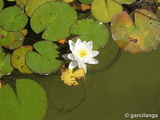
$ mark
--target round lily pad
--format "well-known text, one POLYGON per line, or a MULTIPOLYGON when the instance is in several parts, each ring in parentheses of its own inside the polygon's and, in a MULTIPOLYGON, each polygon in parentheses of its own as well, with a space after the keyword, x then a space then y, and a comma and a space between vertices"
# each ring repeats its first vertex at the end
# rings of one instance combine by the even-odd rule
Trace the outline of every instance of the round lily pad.
POLYGON ((86 4, 90 4, 94 1, 92 0, 79 0, 79 2, 86 4))
POLYGON ((32 14, 34 10, 40 6, 41 5, 48 2, 53 1, 53 2, 58 0, 28 0, 26 6, 25 10, 26 10, 27 15, 31 17, 32 14))
POLYGON ((19 48, 14 51, 11 58, 11 62, 13 67, 18 69, 21 73, 28 73, 28 74, 33 72, 26 66, 25 60, 25 56, 28 51, 32 51, 32 48, 34 47, 30 46, 23 46, 19 48))
POLYGON ((96 19, 105 23, 106 23, 110 22, 113 16, 120 12, 122 12, 122 6, 118 3, 114 1, 110 0, 94 0, 91 6, 91 11, 93 15, 96 19))
POLYGON ((49 41, 41 41, 36 43, 35 42, 34 47, 37 52, 35 52, 31 51, 27 52, 26 57, 26 63, 29 68, 36 73, 43 74, 49 74, 56 71, 61 67, 61 63, 62 63, 59 59, 58 61, 59 54, 58 56, 59 52, 57 51, 58 47, 55 44, 49 41))
POLYGON ((8 7, 1 11, 0 14, 0 27, 1 25, 3 29, 7 31, 17 31, 24 28, 26 25, 28 21, 28 17, 27 16, 20 8, 16 6, 11 6, 13 7, 8 7))
POLYGON ((135 12, 134 16, 135 22, 131 19, 127 12, 122 12, 116 15, 112 20, 111 25, 111 29, 113 38, 118 45, 125 50, 131 53, 134 53, 147 52, 151 50, 156 48, 160 39, 160 23, 158 22, 158 18, 151 12, 147 10, 143 9, 137 9, 135 12))
POLYGON ((31 26, 33 30, 37 33, 44 31, 42 38, 46 39, 47 40, 56 41, 60 39, 63 39, 69 36, 70 35, 69 30, 70 26, 76 21, 77 17, 76 11, 68 4, 66 2, 60 1, 56 1, 58 2, 49 2, 42 5, 34 11, 31 17, 31 26))
POLYGON ((84 20, 80 20, 73 24, 70 30, 70 33, 75 35, 79 35, 78 38, 79 38, 83 41, 92 41, 94 42, 93 47, 93 49, 98 49, 103 46, 107 43, 109 37, 109 33, 107 27, 105 25, 98 21, 91 19, 82 19, 84 20))
POLYGON ((4 5, 4 1, 2 0, 0 0, 0 11, 3 9, 4 5))
POLYGON ((32 80, 28 79, 17 79, 16 82, 16 94, 9 84, 4 85, 0 90, 0 107, 1 105, 0 112, 1 113, 0 116, 1 120, 41 120, 44 118, 47 107, 47 98, 45 92, 42 88, 42 87, 32 80))

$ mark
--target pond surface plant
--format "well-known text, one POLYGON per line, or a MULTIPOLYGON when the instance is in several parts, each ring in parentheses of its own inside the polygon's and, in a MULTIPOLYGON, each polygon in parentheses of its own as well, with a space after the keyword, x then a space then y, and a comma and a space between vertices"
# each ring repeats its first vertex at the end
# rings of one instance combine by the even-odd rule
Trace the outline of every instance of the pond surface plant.
MULTIPOLYGON (((98 73, 111 66, 119 56, 122 50, 131 54, 137 54, 150 51, 156 49, 160 41, 160 23, 159 16, 160 10, 158 7, 159 0, 153 0, 149 3, 145 0, 140 1, 136 0, 6 0, 0 0, 0 77, 2 81, 2 85, 0 89, 0 120, 6 120, 10 119, 15 120, 39 120, 44 119, 47 111, 48 101, 48 96, 41 85, 33 79, 27 78, 27 75, 37 75, 42 77, 54 75, 61 79, 62 85, 64 84, 68 87, 73 86, 78 87, 83 81, 87 80, 87 73, 98 73), (25 76, 24 78, 9 80, 15 71, 25 76), (146 7, 146 4, 153 6, 151 7, 146 7)), ((68 112, 73 110, 57 106, 57 111, 68 112)))

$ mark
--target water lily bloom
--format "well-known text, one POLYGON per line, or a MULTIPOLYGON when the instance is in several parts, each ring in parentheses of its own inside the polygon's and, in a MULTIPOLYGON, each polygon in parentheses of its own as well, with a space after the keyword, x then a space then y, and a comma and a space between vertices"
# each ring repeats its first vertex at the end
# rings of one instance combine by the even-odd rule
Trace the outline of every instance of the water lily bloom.
POLYGON ((83 68, 85 70, 85 74, 87 72, 87 68, 86 64, 98 64, 98 61, 95 59, 93 58, 99 54, 99 51, 92 51, 93 43, 93 41, 85 42, 87 41, 81 41, 79 38, 76 42, 75 44, 72 40, 69 40, 69 45, 71 52, 72 53, 62 55, 63 58, 66 59, 72 60, 69 65, 69 69, 72 69, 78 66, 79 68, 83 68))

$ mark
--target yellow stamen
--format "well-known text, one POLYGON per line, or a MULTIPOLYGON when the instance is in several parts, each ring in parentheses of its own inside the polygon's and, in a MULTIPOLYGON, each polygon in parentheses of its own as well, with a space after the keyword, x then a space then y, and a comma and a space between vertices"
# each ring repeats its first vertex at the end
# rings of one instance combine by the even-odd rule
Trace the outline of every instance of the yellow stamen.
POLYGON ((80 49, 82 50, 79 50, 78 54, 80 58, 83 58, 87 56, 88 54, 88 50, 84 49, 80 49))

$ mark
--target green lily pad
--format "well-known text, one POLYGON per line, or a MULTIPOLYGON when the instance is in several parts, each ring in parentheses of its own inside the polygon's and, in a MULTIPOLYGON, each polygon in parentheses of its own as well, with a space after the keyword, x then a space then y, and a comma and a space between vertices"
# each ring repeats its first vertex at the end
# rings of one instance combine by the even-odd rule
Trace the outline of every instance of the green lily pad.
POLYGON ((107 43, 109 37, 109 33, 107 27, 103 24, 101 24, 101 22, 91 19, 82 19, 84 20, 80 20, 73 24, 70 30, 70 33, 75 35, 79 35, 79 37, 77 38, 79 38, 83 41, 92 41, 94 42, 93 47, 93 49, 98 49, 103 46, 107 43))
POLYGON ((24 28, 26 25, 28 21, 28 17, 27 16, 20 8, 16 6, 11 6, 13 7, 8 7, 1 11, 0 14, 0 26, 2 26, 2 28, 6 31, 17 31, 24 28))
POLYGON ((19 48, 14 51, 11 58, 11 62, 13 67, 18 69, 21 73, 25 73, 29 74, 33 72, 27 67, 27 66, 25 62, 25 56, 28 51, 32 51, 33 47, 31 46, 23 46, 19 48))
POLYGON ((70 35, 69 30, 70 26, 76 21, 77 17, 76 11, 68 4, 66 2, 60 1, 56 1, 58 2, 49 2, 42 5, 33 12, 31 19, 31 26, 33 30, 37 33, 44 31, 42 38, 53 41, 56 41, 60 39, 63 39, 69 36, 70 35))
POLYGON ((22 29, 24 30, 20 30, 16 32, 14 32, 14 42, 11 44, 7 46, 4 46, 9 49, 14 50, 18 48, 23 45, 24 38, 27 34, 28 30, 27 32, 27 29, 22 29))
POLYGON ((41 5, 48 2, 53 1, 53 2, 58 0, 28 0, 26 6, 26 8, 25 9, 28 16, 31 17, 32 14, 34 10, 40 6, 41 5))
POLYGON ((47 107, 47 98, 45 93, 41 86, 32 80, 28 79, 17 79, 16 82, 16 94, 9 84, 4 85, 0 90, 0 107, 1 105, 0 112, 1 113, 0 116, 1 120, 41 120, 44 118, 47 107))
POLYGON ((79 2, 86 4, 90 4, 94 1, 92 0, 79 0, 79 2))
POLYGON ((11 55, 9 54, 6 55, 3 51, 1 47, 0 48, 0 77, 4 75, 7 75, 11 73, 13 69, 10 62, 11 55))
POLYGON ((120 12, 122 12, 122 6, 118 3, 114 1, 110 0, 94 0, 91 6, 91 11, 93 15, 96 19, 105 23, 106 23, 110 22, 114 15, 115 15, 120 12))
POLYGON ((56 58, 60 57, 58 56, 59 52, 57 51, 58 47, 53 43, 49 41, 41 41, 36 43, 35 42, 34 47, 37 52, 35 52, 31 51, 27 52, 26 57, 26 63, 29 68, 36 73, 43 74, 49 74, 56 71, 61 67, 61 64, 62 62, 56 58))
POLYGON ((16 4, 23 9, 24 9, 28 1, 29 0, 16 0, 16 4))
POLYGON ((160 41, 160 24, 156 15, 149 11, 144 9, 137 9, 134 15, 135 23, 126 12, 122 12, 116 15, 112 20, 111 25, 111 29, 113 38, 118 45, 125 50, 131 53, 135 53, 146 52, 153 50, 151 49, 156 49, 157 46, 159 41, 160 41))
POLYGON ((2 0, 0 0, 0 11, 3 9, 4 5, 4 1, 2 0))

